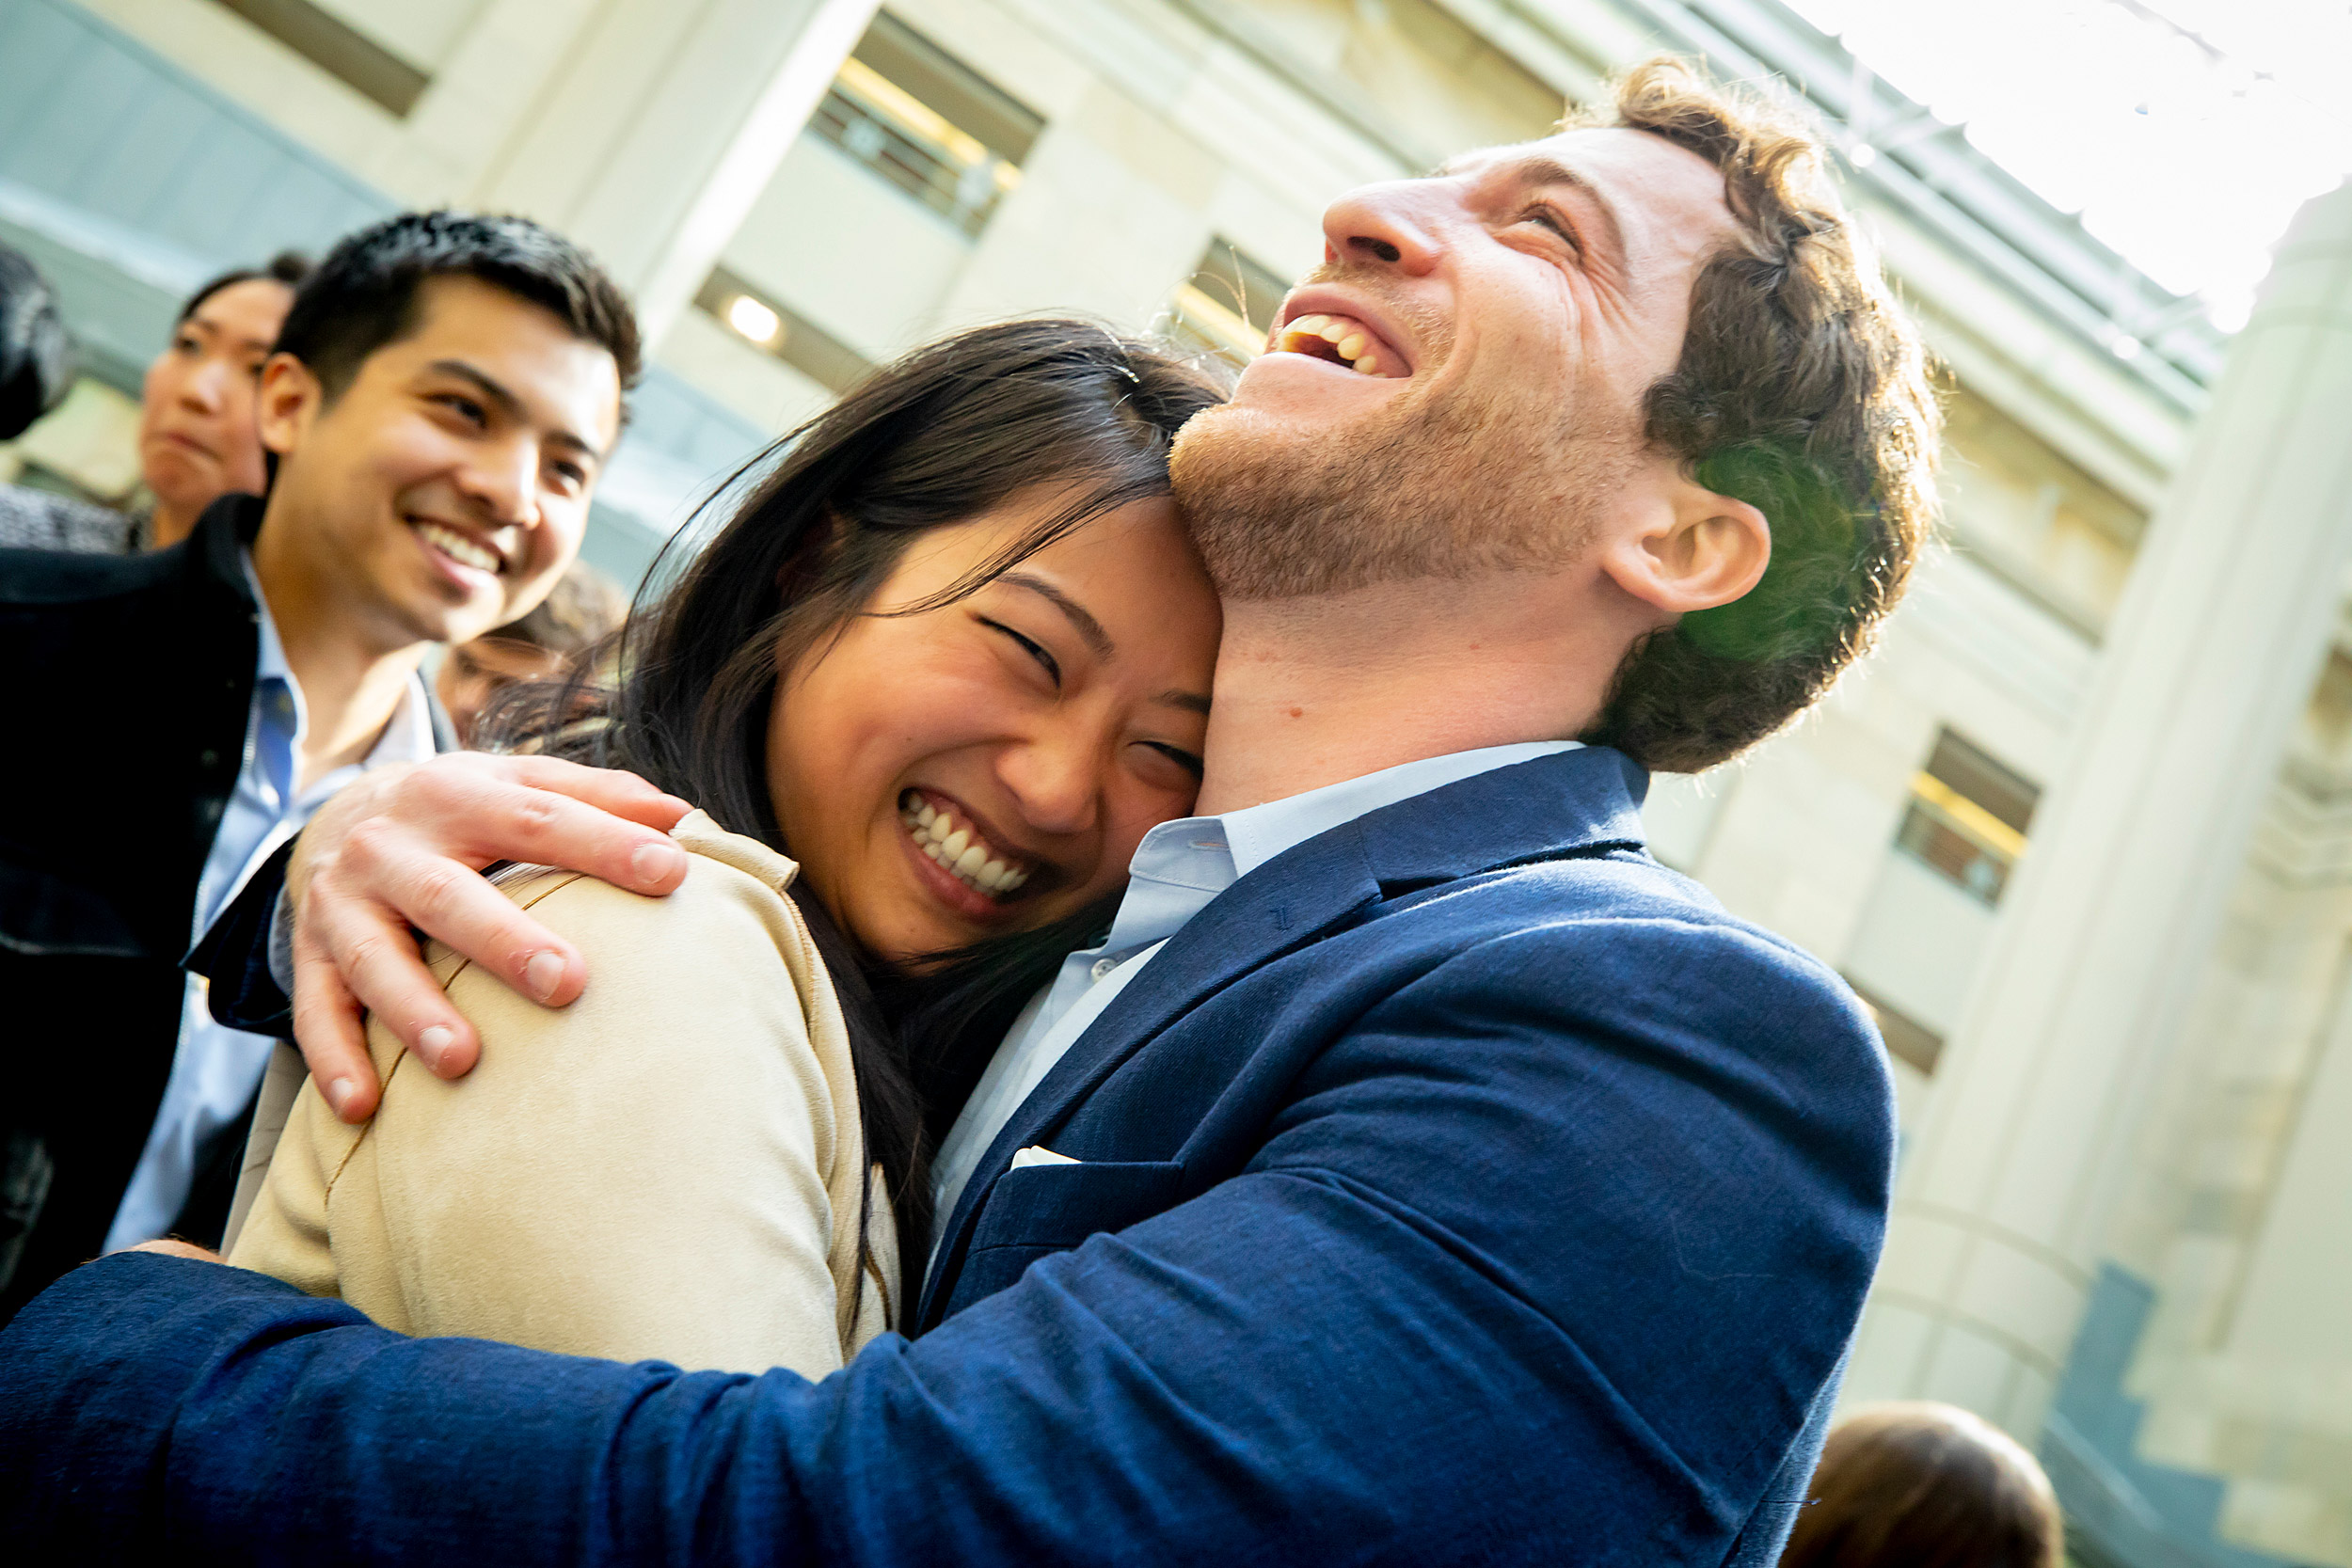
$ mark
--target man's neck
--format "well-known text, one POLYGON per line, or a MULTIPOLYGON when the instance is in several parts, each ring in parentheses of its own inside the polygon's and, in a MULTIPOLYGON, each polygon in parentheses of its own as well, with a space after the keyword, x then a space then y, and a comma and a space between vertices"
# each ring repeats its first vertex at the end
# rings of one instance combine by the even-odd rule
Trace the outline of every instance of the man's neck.
POLYGON ((297 793, 337 768, 364 761, 393 717, 430 644, 404 638, 388 626, 376 606, 353 602, 348 584, 294 546, 302 523, 270 511, 252 547, 255 569, 283 655, 302 695, 307 723, 297 763, 297 793))
POLYGON ((1227 604, 1198 812, 1213 815, 1290 796, 1418 760, 1495 745, 1572 738, 1597 719, 1618 659, 1636 627, 1597 602, 1586 614, 1568 611, 1557 593, 1533 592, 1529 578, 1391 583, 1319 598, 1227 604))

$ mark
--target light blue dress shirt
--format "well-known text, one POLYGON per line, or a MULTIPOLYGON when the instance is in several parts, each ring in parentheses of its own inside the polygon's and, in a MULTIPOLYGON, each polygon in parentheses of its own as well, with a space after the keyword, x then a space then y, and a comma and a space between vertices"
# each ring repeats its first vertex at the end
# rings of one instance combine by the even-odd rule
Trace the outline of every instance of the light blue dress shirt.
MULTIPOLYGON (((247 555, 244 567, 259 610, 259 655, 242 767, 200 875, 191 941, 208 927, 250 874, 338 790, 367 768, 431 757, 437 749, 422 679, 413 674, 392 717, 364 762, 337 768, 296 795, 299 749, 308 726, 305 706, 247 555)), ((211 1019, 202 977, 188 975, 173 1064, 156 1119, 103 1243, 109 1252, 162 1236, 179 1214, 191 1190, 199 1152, 212 1134, 240 1118, 259 1086, 276 1042, 269 1037, 226 1028, 211 1019)))
POLYGON ((1514 743, 1419 760, 1280 800, 1211 816, 1187 817, 1161 824, 1146 834, 1132 860, 1130 884, 1104 944, 1071 955, 1053 982, 1038 993, 1016 1021, 949 1132, 932 1167, 934 1226, 944 1227, 975 1168, 1011 1117, 1082 1034, 1182 927, 1227 887, 1284 850, 1374 811, 1493 769, 1575 749, 1577 741, 1514 743))

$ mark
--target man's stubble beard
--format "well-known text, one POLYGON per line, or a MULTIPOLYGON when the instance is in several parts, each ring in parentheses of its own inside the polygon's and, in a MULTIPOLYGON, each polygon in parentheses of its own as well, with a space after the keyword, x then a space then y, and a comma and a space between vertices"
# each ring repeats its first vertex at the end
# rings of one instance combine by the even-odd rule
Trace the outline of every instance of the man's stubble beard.
POLYGON ((1639 440, 1579 436, 1568 429, 1574 413, 1538 397, 1516 406, 1458 391, 1439 401, 1422 398, 1417 387, 1340 430, 1290 429, 1255 407, 1230 404, 1204 412, 1181 431, 1170 458, 1174 489, 1215 586, 1230 601, 1263 601, 1336 594, 1377 584, 1557 569, 1574 561, 1589 543, 1600 504, 1624 483, 1638 457, 1639 440))

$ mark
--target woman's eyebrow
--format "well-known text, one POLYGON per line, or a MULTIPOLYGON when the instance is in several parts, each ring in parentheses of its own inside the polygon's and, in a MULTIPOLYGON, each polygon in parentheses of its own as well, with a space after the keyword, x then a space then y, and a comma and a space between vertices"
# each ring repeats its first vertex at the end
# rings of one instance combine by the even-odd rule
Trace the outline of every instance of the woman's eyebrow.
POLYGON ((1107 661, 1116 657, 1115 645, 1100 623, 1086 608, 1050 581, 1030 573, 1016 570, 1003 573, 997 580, 1006 584, 1025 589, 1041 596, 1057 609, 1098 658, 1107 661))

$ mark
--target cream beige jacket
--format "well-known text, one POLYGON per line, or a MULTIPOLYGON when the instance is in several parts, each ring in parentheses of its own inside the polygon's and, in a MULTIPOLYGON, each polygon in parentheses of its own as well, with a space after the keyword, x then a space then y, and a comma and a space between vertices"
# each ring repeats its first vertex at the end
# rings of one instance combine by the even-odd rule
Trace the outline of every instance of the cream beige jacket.
POLYGON ((507 895, 581 950, 590 978, 584 994, 564 1009, 541 1008, 437 943, 427 955, 448 995, 482 1036, 480 1065, 456 1083, 439 1081, 373 1022, 368 1042, 386 1088, 377 1116, 362 1129, 340 1123, 313 1085, 302 1085, 229 1260, 356 1305, 381 1324, 413 1335, 464 1335, 587 1355, 746 1371, 779 1366, 819 1378, 890 1323, 898 1272, 894 1227, 877 1180, 865 1287, 859 1290, 857 1220, 866 1170, 846 1028, 837 998, 799 912, 785 895, 797 864, 695 812, 674 831, 690 856, 685 884, 668 898, 646 898, 580 875, 528 867, 501 879, 507 895))

